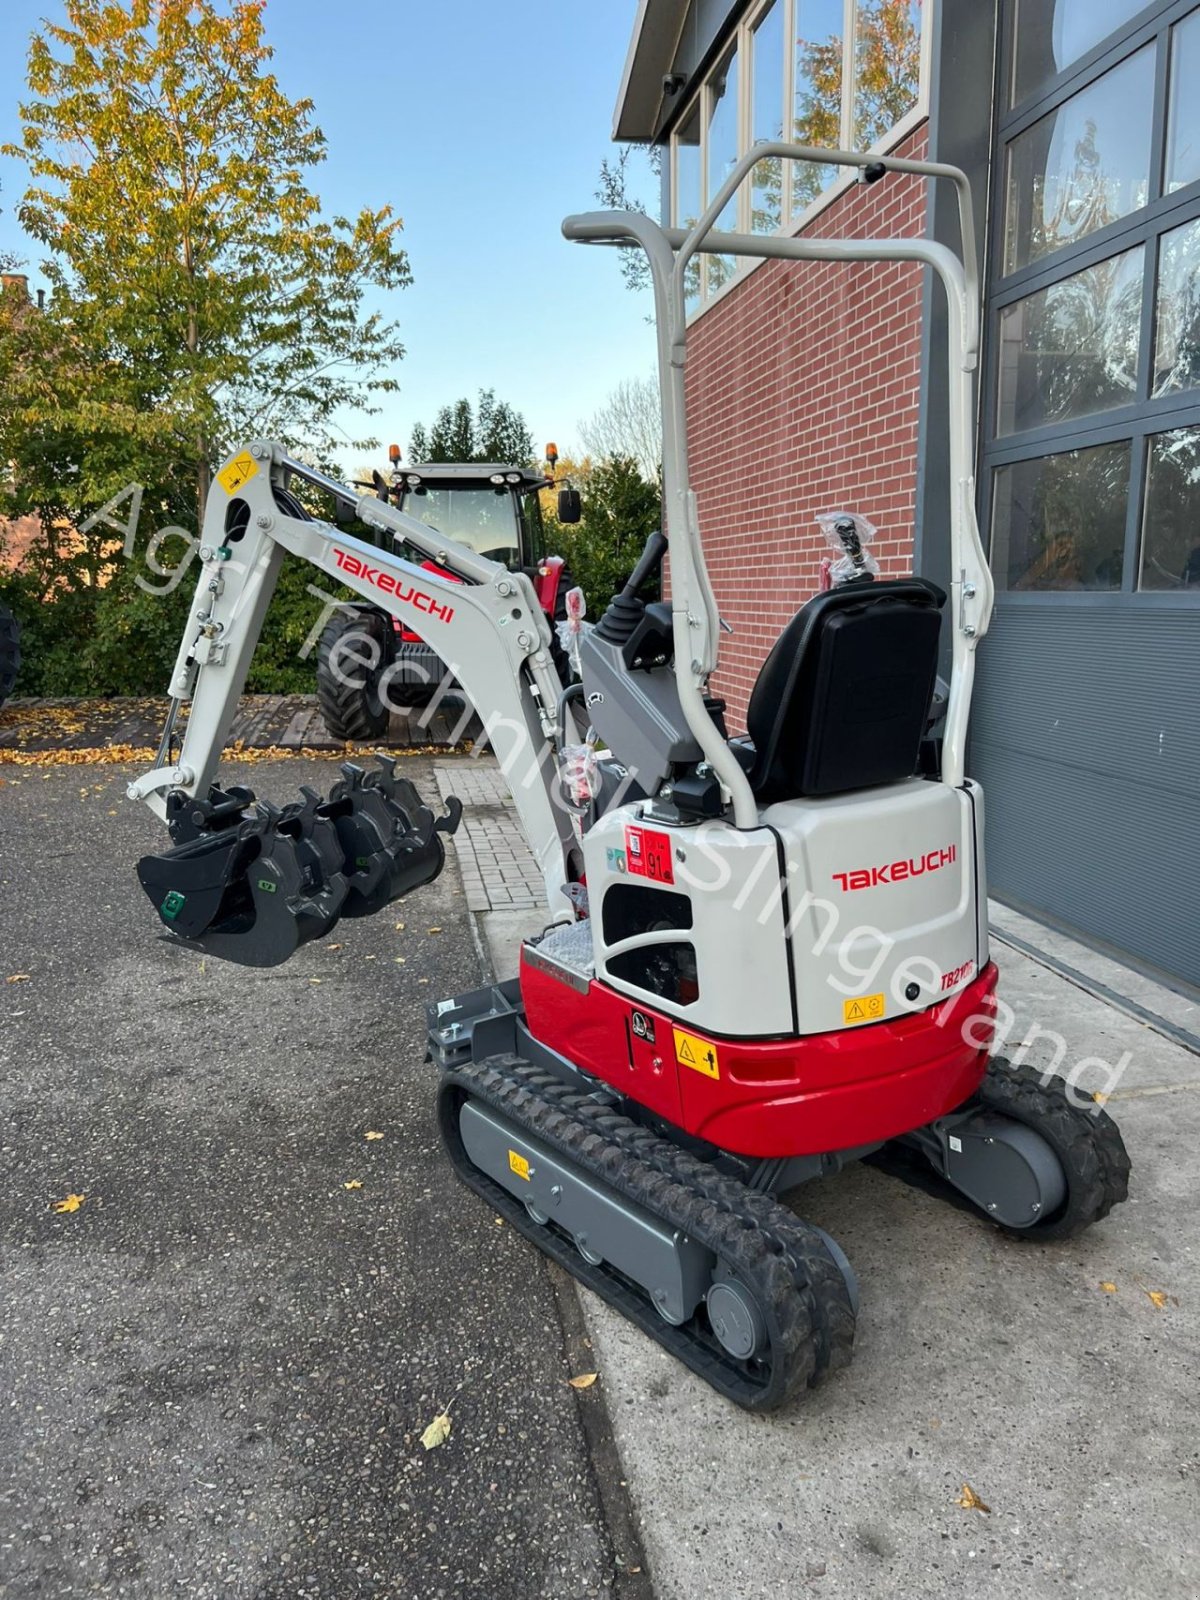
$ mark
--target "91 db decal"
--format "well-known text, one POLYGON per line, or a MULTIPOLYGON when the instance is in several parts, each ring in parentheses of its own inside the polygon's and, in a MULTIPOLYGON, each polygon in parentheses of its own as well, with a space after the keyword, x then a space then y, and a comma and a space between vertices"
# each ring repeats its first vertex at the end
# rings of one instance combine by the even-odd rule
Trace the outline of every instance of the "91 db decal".
POLYGON ((626 868, 629 874, 646 878, 652 881, 668 884, 674 883, 670 836, 664 832, 633 826, 625 826, 626 868))

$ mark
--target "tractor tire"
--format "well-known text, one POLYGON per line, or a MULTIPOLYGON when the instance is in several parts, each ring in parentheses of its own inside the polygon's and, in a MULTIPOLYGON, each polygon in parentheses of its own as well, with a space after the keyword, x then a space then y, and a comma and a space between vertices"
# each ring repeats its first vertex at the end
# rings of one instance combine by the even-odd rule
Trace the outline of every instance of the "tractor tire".
POLYGON ((7 607, 0 605, 0 707, 4 704, 13 689, 21 662, 20 639, 20 625, 16 617, 7 607))
POLYGON ((371 742, 387 733, 391 708, 380 695, 381 681, 395 658, 396 642, 391 616, 371 606, 339 609, 330 619, 320 637, 317 656, 317 700, 326 726, 333 737, 353 742, 371 742))

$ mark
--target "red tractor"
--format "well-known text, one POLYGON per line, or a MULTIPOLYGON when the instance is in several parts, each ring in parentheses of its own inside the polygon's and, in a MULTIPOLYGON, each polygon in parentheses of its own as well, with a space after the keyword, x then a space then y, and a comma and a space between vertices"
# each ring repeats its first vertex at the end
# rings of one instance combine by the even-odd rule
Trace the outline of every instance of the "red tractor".
MULTIPOLYGON (((459 544, 532 579, 540 604, 553 624, 566 618, 565 598, 572 579, 561 555, 547 555, 539 492, 556 484, 557 447, 546 445, 547 474, 518 465, 483 463, 430 463, 403 468, 399 445, 389 447, 390 478, 374 471, 371 482, 358 485, 459 544)), ((317 696, 326 726, 335 737, 358 742, 377 739, 386 732, 391 709, 426 704, 442 691, 462 695, 453 666, 383 608, 349 602, 329 619, 318 644, 317 696)), ((566 485, 558 490, 557 518, 562 523, 578 523, 581 509, 578 490, 566 485)), ((428 558, 420 564, 440 577, 462 581, 428 558)), ((556 663, 565 682, 568 673, 567 660, 555 641, 556 663)))

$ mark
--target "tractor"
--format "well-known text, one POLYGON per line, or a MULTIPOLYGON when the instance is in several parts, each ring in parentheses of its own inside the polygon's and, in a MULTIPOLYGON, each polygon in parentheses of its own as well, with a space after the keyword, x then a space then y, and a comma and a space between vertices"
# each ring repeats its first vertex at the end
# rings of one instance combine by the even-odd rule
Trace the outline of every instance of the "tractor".
MULTIPOLYGON (((370 482, 355 483, 430 528, 513 572, 522 571, 532 579, 539 603, 553 625, 564 620, 571 576, 561 556, 547 555, 539 491, 556 485, 557 446, 546 446, 547 473, 512 464, 473 463, 432 463, 403 467, 399 445, 390 445, 391 471, 387 479, 376 470, 370 482)), ((447 693, 463 695, 452 667, 417 633, 379 606, 346 603, 336 610, 319 636, 316 692, 326 726, 336 738, 367 742, 385 734, 391 709, 423 705, 447 693)), ((564 484, 558 491, 557 518, 562 523, 578 523, 581 512, 579 490, 564 484)), ((426 558, 421 564, 429 572, 461 582, 444 564, 426 558)), ((554 656, 561 677, 570 676, 567 659, 554 637, 554 656)), ((403 548, 405 541, 385 538, 386 546, 403 548)))

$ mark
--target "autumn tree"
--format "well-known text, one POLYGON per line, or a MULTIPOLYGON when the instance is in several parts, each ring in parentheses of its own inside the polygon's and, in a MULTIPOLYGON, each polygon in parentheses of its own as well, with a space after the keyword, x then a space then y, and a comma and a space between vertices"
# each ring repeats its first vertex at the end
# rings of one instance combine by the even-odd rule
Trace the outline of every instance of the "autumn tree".
POLYGON ((465 397, 441 408, 428 428, 418 422, 410 435, 409 458, 416 464, 442 462, 528 464, 534 460, 533 438, 524 417, 505 401, 497 401, 493 388, 479 391, 476 407, 465 397))
POLYGON ((74 465, 70 509, 77 521, 135 477, 156 486, 185 482, 201 516, 213 467, 238 439, 266 433, 322 458, 341 443, 334 414, 352 406, 370 413, 375 395, 396 388, 392 367, 403 353, 395 325, 367 305, 370 292, 404 287, 411 277, 390 209, 365 209, 354 219, 325 216, 308 177, 325 157, 325 137, 313 122, 311 101, 290 99, 269 69, 272 52, 263 35, 263 0, 65 0, 66 20, 33 35, 28 58, 29 99, 21 107, 21 141, 6 152, 25 161, 31 181, 18 212, 26 231, 50 253, 43 268, 51 286, 45 331, 63 352, 42 405, 31 400, 23 422, 39 449, 20 458, 32 499, 53 498, 51 486, 63 480, 55 436, 74 465), (99 438, 109 447, 76 452, 70 442, 99 438))
POLYGON ((622 456, 634 460, 643 478, 652 483, 658 480, 662 458, 662 417, 658 383, 654 377, 627 379, 618 384, 591 416, 579 423, 579 432, 588 454, 599 460, 622 456))

